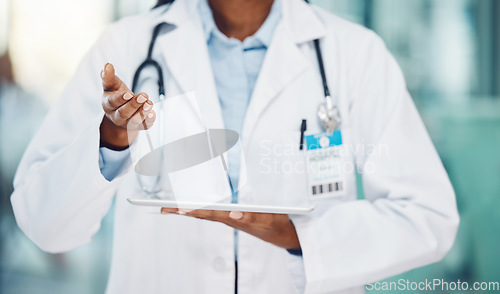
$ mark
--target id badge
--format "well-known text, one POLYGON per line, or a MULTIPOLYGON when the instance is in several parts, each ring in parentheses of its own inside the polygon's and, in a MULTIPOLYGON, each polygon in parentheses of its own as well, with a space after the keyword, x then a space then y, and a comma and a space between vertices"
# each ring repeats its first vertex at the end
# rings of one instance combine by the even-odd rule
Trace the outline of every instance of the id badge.
POLYGON ((345 178, 344 169, 346 158, 346 150, 342 140, 342 134, 341 130, 336 130, 331 136, 324 133, 306 136, 306 146, 307 148, 305 152, 307 172, 308 179, 309 193, 312 200, 316 200, 341 197, 345 194, 345 178))

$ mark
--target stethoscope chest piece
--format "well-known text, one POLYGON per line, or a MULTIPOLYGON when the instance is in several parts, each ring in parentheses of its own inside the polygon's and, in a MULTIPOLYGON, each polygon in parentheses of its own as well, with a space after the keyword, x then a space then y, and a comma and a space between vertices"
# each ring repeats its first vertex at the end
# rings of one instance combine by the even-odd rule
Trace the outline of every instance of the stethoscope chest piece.
POLYGON ((325 101, 318 106, 317 115, 323 129, 329 134, 333 133, 336 129, 340 128, 341 121, 340 114, 338 109, 333 102, 331 96, 326 96, 325 101))

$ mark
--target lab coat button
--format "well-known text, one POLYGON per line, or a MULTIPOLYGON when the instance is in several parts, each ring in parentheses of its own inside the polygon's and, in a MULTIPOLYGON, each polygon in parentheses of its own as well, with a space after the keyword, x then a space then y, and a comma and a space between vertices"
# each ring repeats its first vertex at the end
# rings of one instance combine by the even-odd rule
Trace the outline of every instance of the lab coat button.
POLYGON ((226 267, 224 259, 220 257, 217 257, 213 262, 213 266, 215 270, 219 271, 223 271, 225 268, 226 267))

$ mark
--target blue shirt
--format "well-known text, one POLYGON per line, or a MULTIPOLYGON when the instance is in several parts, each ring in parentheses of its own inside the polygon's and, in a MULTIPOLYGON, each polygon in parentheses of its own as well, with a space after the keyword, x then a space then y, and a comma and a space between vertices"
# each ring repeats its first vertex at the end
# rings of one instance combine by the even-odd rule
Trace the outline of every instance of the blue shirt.
MULTIPOLYGON (((274 31, 281 17, 280 1, 275 1, 266 20, 255 34, 246 38, 243 42, 234 38, 229 38, 221 32, 217 27, 207 0, 201 0, 199 4, 199 12, 208 48, 211 63, 225 128, 233 130, 241 135, 245 116, 255 86, 268 48, 272 40, 274 31)), ((237 145, 228 152, 228 169, 233 191, 233 202, 237 202, 237 193, 239 181, 240 159, 241 154, 240 145, 237 145)))

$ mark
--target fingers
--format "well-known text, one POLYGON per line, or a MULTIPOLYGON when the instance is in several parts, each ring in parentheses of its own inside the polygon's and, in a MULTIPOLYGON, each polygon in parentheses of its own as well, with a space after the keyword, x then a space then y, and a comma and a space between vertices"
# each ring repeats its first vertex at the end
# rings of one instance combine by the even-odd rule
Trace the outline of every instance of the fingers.
POLYGON ((161 210, 161 214, 168 214, 177 213, 178 211, 178 209, 176 208, 170 208, 162 207, 161 210))
POLYGON ((220 222, 229 220, 229 212, 227 211, 210 210, 198 209, 187 209, 167 208, 163 207, 160 212, 163 214, 173 214, 171 213, 202 219, 214 221, 218 221, 220 222))
POLYGON ((155 118, 155 114, 154 110, 147 111, 141 110, 140 110, 127 122, 127 129, 132 130, 143 130, 148 129, 153 125, 155 118))
POLYGON ((229 218, 236 220, 242 220, 244 216, 243 212, 237 211, 231 211, 228 216, 229 216, 229 218))
POLYGON ((128 102, 134 96, 132 92, 115 74, 115 70, 113 64, 107 63, 101 72, 102 83, 104 92, 102 105, 106 113, 110 113, 117 109, 121 106, 128 102))
POLYGON ((107 63, 101 72, 101 76, 102 80, 103 90, 108 92, 112 91, 116 91, 119 90, 123 83, 122 82, 115 74, 115 70, 113 65, 111 63, 107 63))
POLYGON ((191 209, 161 208, 161 214, 176 214, 183 215, 200 219, 221 222, 236 228, 242 228, 246 225, 248 225, 259 222, 261 218, 266 224, 269 219, 273 217, 271 214, 267 215, 267 214, 247 212, 233 211, 206 210, 200 209, 195 210, 191 209))
POLYGON ((151 128, 153 125, 156 119, 156 112, 153 110, 151 110, 145 118, 144 122, 141 124, 141 128, 139 129, 143 130, 146 129, 146 130, 151 128))
POLYGON ((116 76, 114 66, 108 62, 101 72, 102 83, 104 92, 102 106, 107 116, 115 125, 132 130, 150 129, 155 120, 156 114, 153 109, 153 102, 151 101, 146 93, 141 93, 135 94, 116 76))
POLYGON ((112 94, 105 95, 103 102, 103 108, 108 116, 114 124, 121 127, 135 130, 138 129, 149 129, 155 121, 156 114, 153 109, 154 105, 146 93, 139 93, 133 96, 131 92, 126 92, 124 95, 112 94))
POLYGON ((245 212, 236 211, 232 211, 228 213, 229 222, 235 224, 241 227, 248 226, 257 225, 259 226, 271 224, 275 216, 274 214, 261 213, 245 212))
POLYGON ((229 219, 228 215, 230 213, 226 211, 208 210, 196 210, 180 209, 178 213, 184 215, 197 218, 202 219, 221 222, 225 222, 229 219))
POLYGON ((123 92, 117 91, 113 92, 104 92, 102 106, 106 113, 111 113, 113 112, 129 101, 134 97, 133 93, 130 91, 123 92))
MULTIPOLYGON (((148 95, 144 93, 138 93, 132 97, 122 105, 115 109, 114 115, 113 119, 117 121, 127 121, 135 115, 141 107, 145 111, 149 111, 153 105, 152 101, 148 101, 148 95)), ((121 99, 125 99, 125 95, 121 98, 121 99)))

